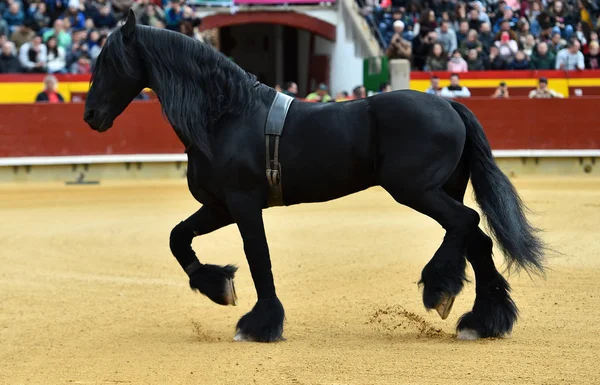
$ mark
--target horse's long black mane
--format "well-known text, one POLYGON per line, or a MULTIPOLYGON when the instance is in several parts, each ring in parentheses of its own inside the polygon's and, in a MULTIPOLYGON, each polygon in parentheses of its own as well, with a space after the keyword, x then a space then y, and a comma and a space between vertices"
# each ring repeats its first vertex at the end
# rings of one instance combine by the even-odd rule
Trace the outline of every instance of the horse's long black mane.
POLYGON ((150 82, 148 86, 156 92, 168 121, 176 128, 186 147, 195 146, 211 159, 210 137, 218 120, 225 115, 238 116, 254 110, 260 103, 258 82, 255 76, 245 71, 211 46, 177 32, 142 26, 136 26, 135 44, 124 44, 120 28, 111 34, 104 47, 92 75, 92 80, 99 76, 98 72, 107 69, 120 72, 127 76, 134 76, 138 69, 132 61, 124 59, 134 55, 140 58, 150 82))

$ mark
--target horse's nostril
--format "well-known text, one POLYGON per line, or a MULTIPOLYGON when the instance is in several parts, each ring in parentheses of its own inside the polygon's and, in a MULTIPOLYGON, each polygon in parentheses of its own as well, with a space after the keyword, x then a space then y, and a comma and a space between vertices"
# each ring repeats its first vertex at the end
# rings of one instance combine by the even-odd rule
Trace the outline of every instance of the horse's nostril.
POLYGON ((94 116, 94 110, 90 110, 86 112, 85 112, 84 116, 84 120, 86 121, 90 121, 94 116))

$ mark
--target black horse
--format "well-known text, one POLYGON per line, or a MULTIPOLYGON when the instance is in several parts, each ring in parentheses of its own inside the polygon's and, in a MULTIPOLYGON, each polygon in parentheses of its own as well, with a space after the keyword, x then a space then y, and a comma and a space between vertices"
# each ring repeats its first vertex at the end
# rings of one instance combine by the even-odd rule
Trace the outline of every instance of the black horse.
MULTIPOLYGON (((404 90, 341 103, 307 103, 293 100, 286 118, 279 150, 284 205, 333 200, 374 186, 382 186, 396 201, 436 220, 447 231, 442 244, 421 273, 424 307, 438 311, 442 318, 446 318, 466 279, 466 260, 472 264, 476 280, 476 299, 472 310, 461 317, 457 326, 459 338, 469 339, 502 336, 510 332, 517 317, 517 309, 509 294, 509 285, 497 270, 492 258, 492 240, 479 228, 480 216, 462 202, 470 178, 478 202, 509 265, 543 274, 545 247, 524 215, 524 207, 512 184, 497 166, 482 128, 474 115, 462 104, 419 92, 404 90)), ((188 157, 188 182, 191 193, 202 205, 198 211, 174 227, 170 236, 170 249, 189 277, 190 286, 220 305, 232 305, 237 302, 233 282, 235 267, 200 264, 191 246, 193 238, 234 223, 238 226, 258 298, 254 308, 238 321, 234 340, 271 341, 283 340, 284 309, 276 293, 261 210, 269 207, 270 186, 266 176, 265 122, 277 93, 212 48, 180 33, 136 25, 134 14, 130 12, 124 25, 110 35, 97 61, 85 107, 84 120, 96 131, 105 132, 142 89, 148 87, 156 92, 167 119, 185 146, 188 157)))

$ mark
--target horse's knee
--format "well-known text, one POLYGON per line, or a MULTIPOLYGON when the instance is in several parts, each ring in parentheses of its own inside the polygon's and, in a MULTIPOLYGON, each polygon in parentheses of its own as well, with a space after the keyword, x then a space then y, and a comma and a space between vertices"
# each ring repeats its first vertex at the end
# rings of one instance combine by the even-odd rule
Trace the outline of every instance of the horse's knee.
POLYGON ((170 234, 170 246, 171 250, 175 255, 181 248, 187 248, 190 246, 194 236, 193 230, 185 223, 187 222, 182 221, 173 228, 170 234))

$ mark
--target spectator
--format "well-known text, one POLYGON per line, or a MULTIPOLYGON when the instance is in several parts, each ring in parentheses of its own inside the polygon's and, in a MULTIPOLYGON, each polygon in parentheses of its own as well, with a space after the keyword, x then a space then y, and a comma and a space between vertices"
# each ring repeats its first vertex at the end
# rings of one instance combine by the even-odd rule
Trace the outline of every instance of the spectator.
POLYGON ((31 2, 30 5, 29 14, 31 15, 30 18, 38 27, 42 29, 49 28, 51 24, 51 19, 47 12, 47 6, 45 2, 31 2))
POLYGON ((379 93, 385 93, 393 91, 390 83, 382 83, 379 88, 379 93))
POLYGON ((518 51, 515 56, 514 60, 510 63, 509 62, 508 68, 511 70, 528 70, 532 67, 530 67, 530 63, 525 54, 523 51, 518 51))
POLYGON ((527 57, 531 58, 532 54, 533 54, 536 43, 534 36, 532 34, 528 34, 525 38, 525 40, 523 44, 523 52, 525 53, 527 57))
POLYGON ((306 100, 316 102, 328 102, 334 99, 328 94, 328 88, 325 84, 321 83, 315 91, 311 93, 306 96, 306 100))
POLYGON ((478 35, 476 30, 470 30, 467 35, 467 39, 462 42, 460 46, 460 51, 462 55, 466 57, 468 54, 469 50, 474 49, 479 53, 482 52, 482 43, 478 39, 478 35))
POLYGON ((100 8, 97 14, 93 18, 94 25, 98 28, 103 29, 110 29, 114 28, 117 24, 117 20, 111 10, 110 5, 104 5, 100 7, 100 8))
POLYGON ((20 47, 19 52, 19 57, 20 63, 26 72, 46 73, 47 50, 46 47, 42 42, 41 36, 37 35, 29 42, 27 42, 20 47))
POLYGON ((66 66, 66 51, 61 47, 57 46, 57 39, 55 36, 51 36, 46 43, 47 53, 47 61, 46 65, 47 67, 48 73, 67 73, 66 66))
POLYGON ((550 49, 556 54, 562 49, 565 47, 566 43, 564 40, 562 40, 560 32, 553 32, 551 40, 549 44, 549 49, 550 49))
POLYGON ((476 49, 471 49, 468 53, 468 57, 467 61, 468 71, 481 71, 485 70, 485 66, 476 49))
POLYGON ((9 28, 7 23, 6 22, 2 17, 0 13, 0 36, 9 36, 10 34, 9 28))
POLYGON ((468 72, 468 67, 467 62, 463 59, 459 50, 455 50, 452 54, 452 56, 447 65, 447 71, 457 73, 462 72, 468 72))
POLYGON ((429 9, 425 9, 421 14, 419 25, 419 33, 423 35, 436 30, 437 26, 437 19, 435 14, 433 10, 429 9))
POLYGON ((423 70, 426 63, 426 59, 431 51, 434 44, 437 43, 437 34, 435 31, 431 31, 424 35, 419 34, 413 41, 413 67, 414 67, 420 70, 423 70))
POLYGON ((47 75, 44 79, 44 86, 45 86, 44 90, 37 95, 35 102, 61 103, 65 102, 63 96, 57 91, 58 83, 57 78, 53 75, 47 75))
POLYGON ((85 17, 83 13, 80 9, 80 4, 79 0, 68 0, 68 7, 64 14, 60 18, 64 20, 67 20, 71 28, 78 29, 85 28, 85 17))
POLYGON ((583 70, 585 67, 584 55, 580 51, 580 43, 575 39, 569 40, 568 47, 559 51, 556 57, 556 63, 555 68, 567 71, 578 70, 583 70))
POLYGON ((298 91, 298 87, 296 83, 294 82, 289 81, 284 84, 284 88, 282 92, 288 96, 297 97, 298 91))
POLYGON ((548 87, 548 80, 543 77, 539 79, 539 84, 537 88, 529 93, 529 98, 563 98, 563 95, 553 90, 548 87))
POLYGON ((362 99, 366 98, 366 89, 363 85, 359 85, 353 89, 353 99, 362 99))
POLYGON ((111 0, 112 9, 115 14, 115 17, 121 19, 126 18, 127 12, 132 6, 134 2, 133 0, 111 0))
POLYGON ((500 55, 498 47, 494 45, 490 47, 490 52, 488 57, 486 69, 490 70, 503 70, 507 69, 508 65, 507 61, 500 55))
POLYGON ((585 69, 600 69, 600 56, 599 52, 600 44, 596 41, 592 41, 589 45, 589 52, 585 56, 585 69))
POLYGON ((444 51, 440 42, 433 45, 432 50, 430 54, 427 58, 426 65, 426 71, 443 71, 447 70, 448 66, 448 60, 447 55, 444 51))
POLYGON ((483 23, 480 28, 479 39, 482 45, 484 52, 489 53, 490 49, 490 48, 493 44, 494 40, 494 36, 491 31, 491 28, 489 23, 483 23))
MULTIPOLYGON (((144 12, 141 18, 141 24, 146 25, 153 27, 157 27, 158 24, 165 25, 165 15, 163 10, 153 4, 149 4, 144 8, 144 12)), ((149 0, 144 0, 147 1, 149 0)), ((135 3, 138 4, 140 3, 135 3)))
POLYGON ((509 97, 509 93, 508 88, 506 82, 502 81, 499 85, 492 96, 492 98, 501 99, 508 99, 509 97))
POLYGON ((460 85, 459 83, 460 79, 458 74, 454 73, 450 75, 450 85, 446 87, 442 88, 440 95, 446 98, 467 98, 471 96, 471 94, 468 88, 460 85))
POLYGON ((72 39, 70 34, 66 32, 65 28, 64 21, 60 19, 55 20, 53 25, 53 29, 46 31, 43 35, 43 40, 46 41, 52 36, 56 36, 57 38, 58 45, 66 50, 70 47, 72 43, 72 39))
POLYGON ((166 28, 172 30, 178 30, 179 23, 183 18, 183 11, 179 0, 170 0, 169 6, 165 8, 166 28))
POLYGON ((459 31, 456 33, 457 43, 458 46, 461 46, 462 42, 467 39, 467 36, 470 29, 469 30, 469 25, 468 21, 464 20, 460 22, 459 27, 459 31))
POLYGON ((25 15, 21 7, 22 3, 14 1, 13 2, 9 2, 9 6, 7 10, 3 13, 3 18, 8 26, 10 33, 13 33, 18 27, 18 26, 22 25, 25 19, 25 15))
POLYGON ((450 21, 442 21, 440 26, 436 30, 438 36, 438 40, 442 47, 444 52, 450 53, 451 52, 458 48, 456 34, 453 29, 450 28, 450 21))
POLYGON ((555 56, 553 52, 549 51, 548 46, 546 42, 540 42, 537 47, 531 58, 531 68, 539 70, 551 70, 555 68, 555 56))
POLYGON ((526 38, 530 33, 529 24, 527 20, 523 18, 517 24, 517 40, 518 44, 522 46, 523 45, 525 44, 526 38))
POLYGON ((99 38, 98 43, 91 48, 90 51, 90 57, 92 61, 92 66, 94 65, 100 53, 102 48, 106 42, 107 36, 102 34, 99 38))
POLYGON ((499 32, 502 28, 502 24, 507 22, 510 29, 514 29, 515 28, 518 21, 518 19, 514 17, 514 13, 512 9, 509 7, 505 7, 504 9, 502 18, 498 20, 493 30, 495 33, 499 32))
POLYGON ((574 32, 573 27, 574 21, 572 18, 570 13, 566 7, 564 7, 562 1, 558 0, 555 0, 552 8, 550 13, 555 22, 553 28, 553 32, 559 32, 564 39, 569 40, 574 32))
POLYGON ((5 41, 2 45, 2 51, 0 55, 0 73, 8 74, 9 73, 21 73, 22 69, 19 60, 15 55, 15 48, 13 42, 5 41))
POLYGON ((499 51, 499 55, 508 62, 511 61, 514 56, 518 50, 518 46, 516 41, 511 39, 508 32, 502 32, 500 41, 496 41, 495 44, 499 51))
POLYGON ((194 28, 199 26, 201 23, 201 19, 196 16, 193 10, 190 6, 186 5, 184 7, 183 5, 183 10, 182 21, 186 21, 190 23, 191 23, 194 28))
POLYGON ((432 76, 430 80, 430 87, 425 91, 426 93, 441 96, 441 89, 439 85, 439 77, 435 76, 432 76))
POLYGON ((35 35, 35 33, 32 27, 34 27, 34 23, 28 20, 23 24, 23 25, 19 27, 12 33, 11 38, 12 42, 14 43, 17 50, 19 50, 21 46, 27 42, 31 41, 35 35))
POLYGON ((72 74, 91 74, 91 60, 89 55, 87 52, 83 52, 77 57, 77 61, 71 65, 70 70, 72 74))
POLYGON ((349 96, 348 92, 344 91, 340 91, 336 96, 335 101, 337 102, 341 102, 351 100, 351 99, 349 96))
POLYGON ((401 20, 396 20, 393 24, 395 32, 391 40, 386 53, 389 59, 405 59, 410 60, 412 55, 412 44, 403 38, 404 24, 401 20))
POLYGON ((180 22, 179 27, 179 32, 180 32, 185 35, 200 41, 204 40, 203 39, 199 32, 195 30, 193 25, 191 21, 186 20, 182 19, 180 22))

